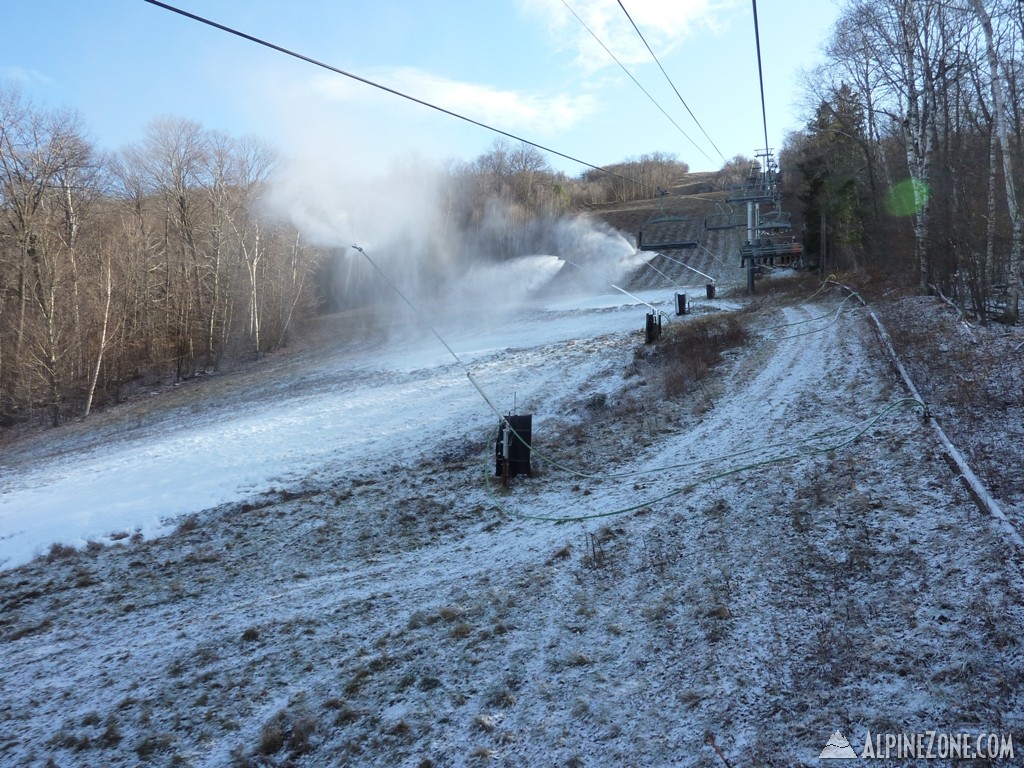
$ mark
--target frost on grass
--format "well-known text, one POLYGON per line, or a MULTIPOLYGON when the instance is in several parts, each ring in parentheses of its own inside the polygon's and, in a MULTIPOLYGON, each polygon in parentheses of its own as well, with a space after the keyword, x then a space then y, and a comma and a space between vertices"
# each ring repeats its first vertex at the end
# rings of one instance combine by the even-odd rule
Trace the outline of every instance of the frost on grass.
MULTIPOLYGON (((640 331, 579 331, 606 310, 571 315, 574 339, 491 344, 473 360, 481 380, 535 412, 535 432, 553 457, 587 471, 586 479, 546 466, 499 493, 484 482, 493 416, 462 391, 464 374, 408 351, 372 376, 355 369, 340 401, 321 402, 325 424, 345 408, 370 408, 375 390, 416 393, 416 406, 378 407, 362 422, 367 441, 348 445, 358 460, 300 458, 292 481, 194 511, 163 538, 69 547, 0 573, 0 632, 5 684, 0 691, 0 761, 6 765, 403 765, 721 765, 720 751, 732 765, 810 765, 837 728, 858 747, 865 731, 1009 731, 1022 744, 1022 583, 1015 553, 964 496, 914 414, 896 412, 848 447, 814 452, 794 440, 860 423, 900 396, 866 326, 855 312, 796 343, 778 340, 778 326, 812 319, 830 308, 823 298, 817 307, 767 303, 742 321, 751 340, 715 361, 703 383, 665 401, 657 354, 636 354, 640 331), (571 516, 630 507, 627 514, 554 526, 515 515, 571 516), (775 462, 739 472, 751 449, 775 462), (654 468, 660 471, 616 479, 599 476, 654 468), (441 413, 424 428, 420 415, 441 413)), ((308 373, 338 383, 355 362, 337 359, 308 373)), ((277 446, 283 457, 300 439, 277 446)))

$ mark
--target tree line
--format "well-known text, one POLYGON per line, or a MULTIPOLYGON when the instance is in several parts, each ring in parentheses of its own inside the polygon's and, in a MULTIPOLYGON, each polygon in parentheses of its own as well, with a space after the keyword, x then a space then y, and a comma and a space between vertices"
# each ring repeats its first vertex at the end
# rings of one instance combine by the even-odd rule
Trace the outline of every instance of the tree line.
MULTIPOLYGON (((0 89, 0 427, 9 427, 42 414, 52 426, 127 397, 135 383, 185 379, 278 349, 315 313, 340 308, 325 295, 322 277, 332 251, 310 244, 293 224, 266 203, 278 161, 273 147, 259 140, 234 138, 182 118, 153 120, 141 141, 114 153, 98 152, 74 110, 37 108, 15 88, 0 89)), ((650 190, 601 173, 572 178, 553 170, 540 150, 499 140, 475 161, 449 164, 439 204, 461 232, 475 232, 475 251, 500 259, 528 252, 538 230, 537 221, 561 215, 584 204, 650 197, 650 190)), ((667 185, 687 169, 670 155, 655 154, 624 162, 616 168, 649 185, 667 185)))
POLYGON ((1010 322, 1018 321, 1024 234, 1019 195, 1024 178, 1024 6, 1017 0, 847 0, 825 50, 827 62, 808 79, 814 114, 805 129, 789 137, 782 158, 788 192, 802 204, 808 249, 817 252, 823 247, 836 267, 880 267, 913 283, 921 292, 940 293, 987 322, 991 316, 1010 322))
MULTIPOLYGON (((265 204, 278 160, 272 147, 260 140, 233 138, 182 118, 154 120, 138 143, 112 154, 98 152, 73 110, 35 108, 14 89, 0 89, 0 426, 9 426, 42 412, 53 425, 121 399, 134 382, 165 378, 180 380, 277 349, 310 317, 340 305, 327 299, 321 278, 334 257, 265 204)), ((879 269, 924 291, 944 294, 979 317, 1017 322, 1024 271, 1024 223, 1019 202, 1024 170, 1024 6, 1018 0, 848 0, 825 47, 826 63, 807 79, 813 112, 805 128, 789 136, 780 157, 786 195, 798 203, 807 252, 823 252, 830 266, 879 269)), ((672 154, 654 152, 572 177, 552 169, 543 153, 530 145, 499 140, 474 161, 449 163, 436 203, 473 253, 499 259, 543 250, 544 222, 589 206, 646 199, 674 185, 689 168, 672 154)), ((738 158, 722 168, 721 178, 749 162, 738 158)))
POLYGON ((282 345, 296 322, 311 309, 314 295, 309 280, 317 257, 289 224, 267 217, 259 204, 274 161, 271 149, 257 141, 233 139, 186 120, 164 119, 152 123, 143 141, 109 157, 96 152, 74 111, 34 109, 16 90, 0 91, 0 417, 7 426, 42 408, 54 426, 73 415, 88 415, 96 404, 119 400, 121 388, 145 374, 171 375, 180 380, 217 367, 225 354, 260 354, 282 345))
POLYGON ((543 152, 528 144, 497 140, 487 152, 470 162, 452 166, 447 183, 452 192, 452 210, 460 231, 470 233, 475 253, 487 253, 499 259, 540 252, 552 245, 545 241, 551 220, 596 205, 646 200, 655 196, 658 190, 675 186, 690 167, 669 153, 654 152, 586 171, 574 178, 553 170, 543 152))

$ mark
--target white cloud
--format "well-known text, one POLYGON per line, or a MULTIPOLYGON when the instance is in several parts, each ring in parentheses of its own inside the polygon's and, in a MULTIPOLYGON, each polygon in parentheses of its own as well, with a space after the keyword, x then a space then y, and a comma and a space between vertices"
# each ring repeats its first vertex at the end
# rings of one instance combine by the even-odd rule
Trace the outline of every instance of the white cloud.
MULTIPOLYGON (((593 114, 597 104, 589 95, 547 94, 505 90, 482 84, 448 79, 418 69, 405 67, 378 72, 366 78, 419 100, 477 121, 509 131, 528 131, 532 134, 549 135, 574 127, 593 114)), ((340 106, 354 106, 372 94, 369 86, 344 78, 331 75, 316 77, 311 86, 318 96, 340 106)))
MULTIPOLYGON (((518 0, 527 14, 534 16, 558 46, 576 51, 576 65, 589 74, 616 64, 606 52, 594 39, 594 35, 626 66, 651 62, 650 54, 617 0, 518 0)), ((659 59, 671 52, 698 33, 713 33, 727 24, 738 4, 738 0, 624 0, 623 5, 659 59)))
POLYGON ((53 83, 52 78, 35 70, 28 70, 18 66, 2 66, 0 69, 0 79, 6 79, 18 82, 27 85, 48 85, 53 83))

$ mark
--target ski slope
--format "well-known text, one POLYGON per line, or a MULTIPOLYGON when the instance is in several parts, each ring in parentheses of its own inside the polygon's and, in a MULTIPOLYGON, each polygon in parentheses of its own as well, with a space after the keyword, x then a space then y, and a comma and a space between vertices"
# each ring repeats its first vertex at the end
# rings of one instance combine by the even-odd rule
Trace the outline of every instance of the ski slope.
MULTIPOLYGON (((869 733, 1001 733, 1024 739, 1023 583, 1017 550, 992 520, 978 513, 943 462, 934 437, 904 398, 861 309, 836 313, 836 296, 764 306, 746 318, 751 341, 726 356, 702 389, 675 400, 663 398, 653 352, 641 343, 646 303, 669 311, 670 291, 542 299, 508 312, 426 313, 454 353, 415 322, 369 338, 339 333, 335 347, 283 355, 244 373, 168 396, 160 405, 6 453, 1 503, 5 567, 0 576, 5 684, 0 696, 0 763, 14 765, 242 765, 477 766, 634 766, 812 765, 838 730, 859 755, 869 733), (533 413, 536 452, 559 459, 559 467, 537 458, 535 474, 502 491, 486 480, 496 415, 467 378, 467 368, 498 409, 533 413), (147 538, 30 560, 56 542, 80 545, 140 528, 147 538)), ((697 307, 698 314, 738 309, 740 301, 720 298, 697 307)))

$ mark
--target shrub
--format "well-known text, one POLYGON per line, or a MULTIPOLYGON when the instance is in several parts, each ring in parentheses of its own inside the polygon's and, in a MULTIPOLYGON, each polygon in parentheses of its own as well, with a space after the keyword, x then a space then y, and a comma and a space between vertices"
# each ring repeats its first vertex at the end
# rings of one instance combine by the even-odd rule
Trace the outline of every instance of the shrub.
POLYGON ((312 748, 312 739, 319 727, 319 722, 312 716, 306 713, 293 713, 286 710, 280 710, 261 728, 260 741, 257 752, 263 755, 273 755, 287 748, 292 757, 308 753, 312 748))
POLYGON ((688 393, 708 375, 709 369, 720 362, 723 351, 743 345, 748 339, 747 331, 734 314, 706 315, 695 320, 669 325, 657 347, 662 367, 663 386, 666 397, 672 397, 688 393))
POLYGON ((75 547, 68 545, 54 542, 51 546, 46 556, 46 561, 51 563, 57 560, 67 559, 77 555, 78 551, 75 547))

